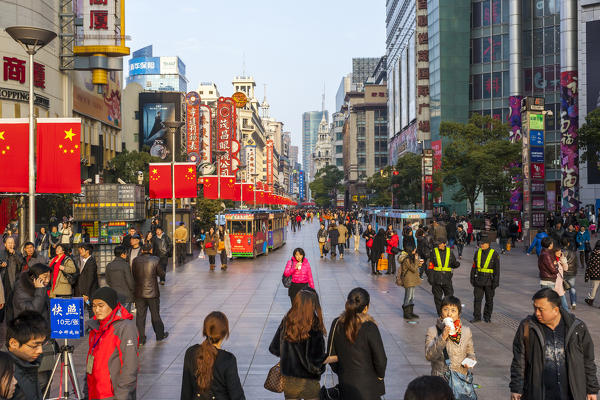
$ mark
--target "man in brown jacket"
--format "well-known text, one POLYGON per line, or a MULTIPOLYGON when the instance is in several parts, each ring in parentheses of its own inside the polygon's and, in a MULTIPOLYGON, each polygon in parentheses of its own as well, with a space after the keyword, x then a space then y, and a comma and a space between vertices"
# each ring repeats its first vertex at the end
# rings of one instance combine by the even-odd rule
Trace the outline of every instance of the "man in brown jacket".
POLYGON ((556 264, 556 260, 553 253, 554 244, 552 238, 547 237, 542 239, 541 243, 542 247, 542 250, 538 259, 538 265, 540 280, 540 285, 542 289, 548 287, 554 289, 556 280, 558 273, 558 268, 556 264))

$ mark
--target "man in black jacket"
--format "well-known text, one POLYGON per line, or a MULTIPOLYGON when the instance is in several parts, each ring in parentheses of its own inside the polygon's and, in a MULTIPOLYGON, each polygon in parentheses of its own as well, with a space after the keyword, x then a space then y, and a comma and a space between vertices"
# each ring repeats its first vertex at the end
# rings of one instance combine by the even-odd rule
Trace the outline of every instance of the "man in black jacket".
POLYGON ((442 301, 445 296, 453 296, 454 292, 452 283, 453 269, 460 267, 460 263, 456 259, 453 253, 443 240, 439 240, 436 247, 431 254, 429 258, 429 264, 427 272, 428 281, 432 286, 432 293, 434 297, 434 301, 438 315, 441 315, 441 305, 442 301))
POLYGON ((522 321, 514 337, 510 384, 511 400, 548 400, 579 399, 596 400, 600 388, 597 380, 593 341, 585 324, 567 311, 561 308, 561 299, 551 287, 539 290, 533 297, 534 313, 522 321))
MULTIPOLYGON (((172 243, 170 238, 164 232, 161 226, 156 226, 156 235, 153 236, 152 241, 152 254, 159 258, 159 262, 162 269, 166 272, 168 261, 169 256, 172 251, 172 243)), ((163 275, 160 280, 160 284, 163 285, 165 284, 165 275, 163 275)))
POLYGON ((142 255, 137 257, 133 262, 132 271, 134 282, 134 293, 137 313, 136 318, 136 323, 139 334, 139 342, 141 346, 146 343, 145 329, 145 321, 148 308, 150 309, 152 325, 158 342, 168 337, 168 332, 165 332, 163 323, 159 313, 160 307, 160 293, 157 278, 164 279, 165 273, 164 269, 159 265, 159 258, 150 254, 152 247, 151 243, 147 243, 142 246, 142 255))
POLYGON ((83 297, 85 303, 91 319, 93 316, 90 299, 92 295, 99 287, 96 261, 92 254, 93 252, 93 246, 87 242, 78 247, 80 258, 75 258, 78 264, 79 276, 74 292, 75 297, 83 297))
POLYGON ((127 262, 127 254, 125 248, 122 246, 117 246, 114 250, 115 258, 106 266, 105 277, 107 285, 116 291, 118 295, 119 303, 129 311, 131 311, 132 304, 134 300, 134 293, 135 285, 130 266, 127 262))
POLYGON ((473 265, 470 275, 470 281, 474 289, 474 308, 473 319, 469 322, 474 323, 481 321, 481 307, 483 297, 485 293, 485 304, 483 316, 484 321, 488 323, 491 322, 491 317, 493 309, 493 300, 495 293, 495 289, 499 286, 500 270, 500 261, 497 252, 490 248, 490 241, 488 237, 484 236, 481 241, 480 248, 475 252, 473 265))

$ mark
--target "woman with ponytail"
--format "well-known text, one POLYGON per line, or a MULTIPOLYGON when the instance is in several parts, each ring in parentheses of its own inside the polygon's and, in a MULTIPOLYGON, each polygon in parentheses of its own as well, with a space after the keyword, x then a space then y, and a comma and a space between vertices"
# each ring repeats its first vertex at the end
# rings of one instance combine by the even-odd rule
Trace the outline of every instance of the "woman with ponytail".
POLYGON ((221 349, 222 343, 229 335, 229 327, 227 317, 222 312, 213 311, 205 318, 203 328, 204 341, 188 348, 185 355, 181 394, 181 400, 245 400, 243 389, 239 378, 236 359, 233 354, 221 349))
POLYGON ((348 295, 344 312, 332 322, 328 344, 328 350, 332 357, 337 357, 337 362, 331 364, 332 369, 338 376, 341 397, 345 400, 379 400, 385 392, 384 379, 387 359, 379 330, 374 320, 368 313, 370 298, 369 294, 364 288, 355 288, 348 295))

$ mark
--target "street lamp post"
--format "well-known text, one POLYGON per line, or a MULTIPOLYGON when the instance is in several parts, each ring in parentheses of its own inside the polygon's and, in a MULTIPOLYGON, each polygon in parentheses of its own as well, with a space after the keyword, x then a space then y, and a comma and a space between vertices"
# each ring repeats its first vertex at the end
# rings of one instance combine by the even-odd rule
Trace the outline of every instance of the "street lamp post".
MULTIPOLYGON (((33 78, 34 64, 33 59, 35 54, 42 48, 49 43, 56 37, 56 33, 45 29, 33 27, 19 26, 5 28, 5 31, 18 43, 23 47, 29 56, 29 137, 28 162, 29 166, 28 181, 28 206, 29 210, 28 217, 28 240, 34 242, 35 226, 35 148, 34 117, 33 113, 34 107, 34 101, 33 78)), ((24 234, 23 226, 18 229, 24 234)))
POLYGON ((253 183, 254 181, 253 188, 253 203, 256 208, 256 178, 260 175, 257 173, 255 173, 251 175, 254 178, 253 183))
MULTIPOLYGON (((221 163, 220 161, 222 156, 228 152, 224 150, 218 150, 216 151, 217 161, 217 166, 218 188, 218 199, 221 200, 221 163)), ((218 215, 217 228, 222 224, 220 224, 221 220, 221 208, 219 205, 219 211, 218 215)))
POLYGON ((178 130, 184 123, 183 121, 167 121, 163 123, 172 134, 172 163, 171 167, 172 189, 172 233, 173 237, 172 244, 172 260, 173 270, 175 270, 176 264, 176 249, 175 240, 176 218, 176 208, 175 185, 175 164, 176 156, 175 158, 176 140, 176 134, 178 130))
POLYGON ((243 170, 247 169, 246 168, 246 165, 239 165, 238 168, 238 172, 240 172, 240 182, 241 180, 240 187, 240 209, 242 208, 243 204, 243 179, 241 179, 243 175, 243 170))

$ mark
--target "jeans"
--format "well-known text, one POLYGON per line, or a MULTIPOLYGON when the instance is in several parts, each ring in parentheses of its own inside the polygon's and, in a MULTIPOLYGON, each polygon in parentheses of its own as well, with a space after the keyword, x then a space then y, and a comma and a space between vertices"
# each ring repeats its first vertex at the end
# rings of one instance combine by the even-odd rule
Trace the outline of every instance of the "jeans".
POLYGON ((457 243, 456 245, 458 253, 458 256, 461 257, 462 257, 462 256, 464 245, 462 244, 457 243))
POLYGON ((177 260, 177 264, 181 265, 185 263, 186 251, 187 253, 186 247, 186 243, 176 243, 177 260))
POLYGON ((577 302, 575 285, 576 279, 576 277, 571 277, 569 278, 565 278, 566 282, 570 283, 571 288, 567 291, 565 291, 565 297, 566 297, 568 292, 568 294, 570 298, 570 303, 574 306, 577 302))
POLYGON ((405 287, 405 294, 404 299, 403 306, 413 305, 414 303, 415 291, 416 287, 405 287))
POLYGON ((588 299, 593 300, 595 299, 597 292, 598 288, 600 285, 600 280, 591 280, 591 283, 592 285, 590 289, 590 293, 588 295, 588 299))
POLYGON ((508 242, 508 238, 500 238, 499 243, 500 241, 500 248, 502 253, 504 253, 506 251, 508 242))
POLYGON ((395 255, 391 253, 389 254, 387 254, 388 264, 388 269, 387 273, 390 274, 395 274, 396 272, 396 270, 395 255))
POLYGON ((146 338, 145 333, 145 323, 148 307, 150 310, 152 324, 157 340, 162 340, 165 334, 164 327, 159 311, 160 307, 160 300, 158 297, 148 299, 136 298, 135 302, 136 304, 136 323, 138 330, 140 342, 145 342, 146 338))
POLYGON ((580 258, 580 262, 581 268, 585 268, 588 262, 589 256, 589 252, 584 250, 580 250, 579 253, 580 258))

